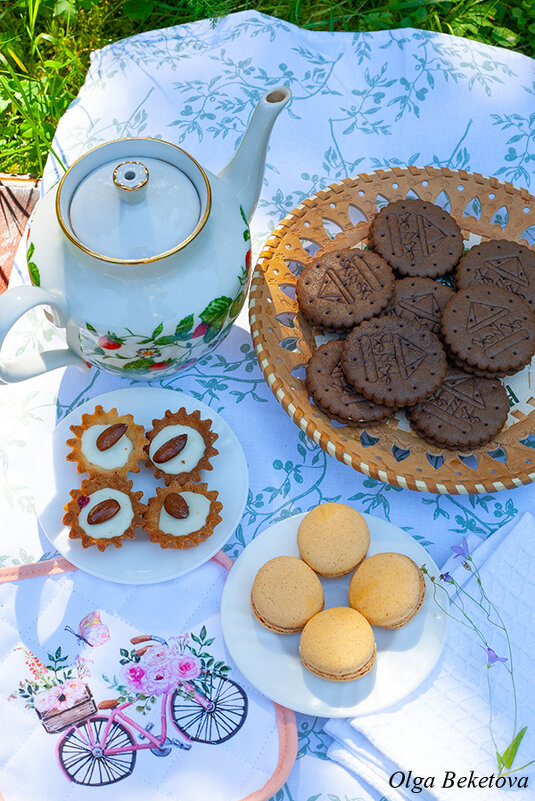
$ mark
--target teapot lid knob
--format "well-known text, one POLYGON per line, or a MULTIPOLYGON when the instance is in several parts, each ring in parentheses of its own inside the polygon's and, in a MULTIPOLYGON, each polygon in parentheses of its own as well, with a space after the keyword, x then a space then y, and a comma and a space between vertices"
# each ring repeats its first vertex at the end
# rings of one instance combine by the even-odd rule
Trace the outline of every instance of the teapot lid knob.
POLYGON ((146 166, 139 161, 127 160, 118 164, 113 173, 113 181, 116 186, 126 192, 135 192, 145 187, 149 179, 149 172, 146 166))

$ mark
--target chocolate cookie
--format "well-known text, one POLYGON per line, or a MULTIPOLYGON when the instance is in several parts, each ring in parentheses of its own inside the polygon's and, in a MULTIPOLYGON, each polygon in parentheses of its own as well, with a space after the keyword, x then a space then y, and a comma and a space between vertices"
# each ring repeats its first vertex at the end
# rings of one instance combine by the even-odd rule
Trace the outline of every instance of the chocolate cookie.
POLYGON ((376 402, 397 408, 416 403, 434 392, 439 386, 446 371, 446 357, 438 337, 417 323, 388 316, 384 316, 363 323, 352 330, 343 344, 342 365, 346 377, 356 390, 376 402))
POLYGON ((377 315, 387 306, 392 294, 394 278, 391 268, 384 260, 372 252, 347 248, 343 250, 326 253, 319 257, 303 270, 297 282, 296 295, 300 310, 308 321, 319 326, 328 331, 345 331, 365 320, 377 315))
POLYGON ((367 399, 353 388, 347 381, 343 373, 340 361, 343 348, 343 340, 332 340, 318 347, 313 354, 307 366, 306 375, 306 386, 316 405, 326 414, 340 422, 358 425, 364 425, 371 422, 378 422, 392 415, 393 409, 367 399))
POLYGON ((501 430, 507 418, 509 406, 506 390, 498 378, 477 377, 455 367, 449 366, 445 377, 439 389, 430 397, 408 408, 407 415, 414 430, 430 443, 438 447, 463 451, 470 451, 492 440, 501 430))
POLYGON ((382 209, 373 220, 370 227, 370 247, 402 275, 434 278, 445 274, 456 265, 462 255, 463 243, 461 231, 455 220, 444 210, 429 202, 410 198, 391 203, 382 209))
POLYGON ((535 318, 527 303, 512 293, 499 288, 473 283, 467 289, 459 291, 446 303, 441 318, 441 330, 444 344, 453 360, 469 372, 494 377, 509 375, 523 368, 531 359, 535 351, 535 318))
POLYGON ((464 255, 456 268, 455 281, 457 289, 465 289, 472 281, 505 289, 518 295, 528 303, 535 312, 535 252, 529 248, 507 240, 491 240, 475 246, 464 255))
POLYGON ((440 317, 442 309, 453 294, 452 289, 438 282, 428 278, 419 277, 407 278, 395 281, 393 297, 387 312, 397 317, 418 322, 431 330, 435 335, 440 333, 440 317))

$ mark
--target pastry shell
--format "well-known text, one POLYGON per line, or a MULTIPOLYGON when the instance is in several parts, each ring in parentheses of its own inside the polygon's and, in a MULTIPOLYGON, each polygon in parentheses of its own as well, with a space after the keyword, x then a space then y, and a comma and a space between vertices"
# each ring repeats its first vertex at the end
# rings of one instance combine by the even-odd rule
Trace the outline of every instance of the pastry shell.
POLYGON ((200 411, 196 410, 189 414, 183 406, 176 412, 166 411, 163 418, 152 420, 153 428, 146 435, 148 442, 144 447, 147 458, 146 465, 153 468, 155 477, 164 479, 166 486, 177 483, 182 484, 186 481, 199 482, 201 470, 213 470, 209 460, 219 452, 212 446, 219 435, 211 429, 212 419, 202 420, 200 411), (181 425, 195 429, 203 438, 205 445, 204 453, 196 465, 192 470, 176 474, 168 473, 158 467, 151 459, 149 455, 151 442, 158 433, 166 426, 181 425))
POLYGON ((97 405, 93 413, 82 414, 81 425, 74 425, 70 427, 75 437, 66 441, 72 450, 65 458, 69 461, 76 462, 78 473, 88 472, 90 477, 98 475, 109 476, 116 474, 125 478, 128 472, 140 472, 139 462, 144 458, 144 447, 147 441, 145 435, 143 426, 136 424, 131 414, 119 415, 115 407, 106 412, 101 405, 97 405), (82 433, 94 425, 103 425, 110 426, 117 423, 124 423, 129 426, 125 434, 129 439, 133 446, 125 466, 109 469, 104 468, 89 461, 82 451, 82 433))
POLYGON ((70 491, 71 499, 64 507, 65 511, 63 518, 63 524, 70 527, 69 538, 74 539, 80 539, 84 549, 95 545, 102 552, 109 546, 113 545, 118 548, 122 546, 123 539, 133 539, 135 535, 135 529, 143 525, 142 515, 146 507, 140 500, 142 492, 132 492, 133 482, 116 475, 109 477, 100 475, 91 477, 82 481, 81 488, 70 491), (127 494, 132 504, 133 517, 129 527, 119 536, 108 538, 94 538, 83 528, 79 524, 79 515, 82 508, 79 503, 80 498, 88 496, 97 491, 108 487, 127 494))
POLYGON ((217 500, 218 491, 208 491, 208 484, 195 484, 191 482, 178 486, 174 484, 169 487, 156 487, 156 497, 150 498, 143 514, 142 526, 149 535, 150 542, 158 543, 162 548, 184 549, 195 547, 212 535, 215 528, 222 519, 219 513, 223 507, 222 503, 217 500), (160 513, 166 496, 173 492, 191 492, 201 494, 210 500, 210 508, 205 524, 199 529, 183 536, 176 536, 162 531, 159 526, 160 513))

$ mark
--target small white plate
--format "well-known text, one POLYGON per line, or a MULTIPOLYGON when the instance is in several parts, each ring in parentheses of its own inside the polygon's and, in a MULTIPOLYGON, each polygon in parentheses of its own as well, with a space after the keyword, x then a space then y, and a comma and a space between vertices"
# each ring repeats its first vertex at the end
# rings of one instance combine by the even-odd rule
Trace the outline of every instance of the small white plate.
MULTIPOLYGON (((228 540, 240 521, 246 503, 248 490, 248 469, 244 453, 236 436, 228 424, 213 410, 205 404, 183 393, 159 388, 133 387, 102 394, 79 406, 59 423, 39 454, 39 463, 36 471, 37 507, 39 520, 46 535, 56 549, 73 564, 94 576, 120 583, 147 584, 169 580, 189 572, 209 560, 228 540), (150 431, 153 419, 162 417, 167 409, 176 410, 184 406, 189 414, 198 409, 203 417, 213 420, 212 428, 219 436, 214 444, 219 454, 210 461, 214 469, 201 472, 201 479, 211 490, 217 490, 222 504, 222 520, 209 538, 195 547, 183 550, 165 549, 149 541, 147 534, 139 528, 134 540, 124 540, 121 548, 109 547, 102 553, 95 547, 83 549, 80 540, 69 539, 69 531, 63 524, 64 505, 70 500, 69 490, 79 487, 86 474, 77 474, 76 463, 65 461, 70 449, 65 440, 72 438, 71 425, 80 424, 82 413, 92 412, 98 403, 108 410, 115 407, 120 414, 132 413, 136 422, 150 431)), ((155 494, 155 487, 164 483, 155 479, 152 471, 141 464, 140 474, 129 473, 127 478, 133 481, 133 490, 142 490, 144 503, 155 494)))
MULTIPOLYGON (((274 524, 251 542, 237 559, 227 578, 222 595, 221 618, 223 635, 231 656, 242 673, 256 688, 273 701, 301 713, 326 717, 346 717, 376 713, 404 699, 424 681, 438 662, 446 640, 448 620, 434 601, 431 582, 426 576, 426 596, 420 611, 412 621, 401 629, 389 630, 374 627, 377 651, 376 663, 370 672, 360 679, 346 682, 329 681, 316 676, 304 668, 299 657, 300 634, 282 635, 271 632, 258 623, 251 610, 250 593, 257 571, 268 560, 280 555, 299 556, 296 539, 298 526, 305 514, 300 514, 274 524)), ((420 566, 425 564, 432 575, 439 576, 439 570, 425 549, 407 533, 387 521, 364 514, 370 530, 371 542, 368 555, 388 551, 403 553, 409 556, 420 566)), ((352 573, 337 579, 321 579, 325 595, 325 607, 348 606, 348 586, 352 573)))

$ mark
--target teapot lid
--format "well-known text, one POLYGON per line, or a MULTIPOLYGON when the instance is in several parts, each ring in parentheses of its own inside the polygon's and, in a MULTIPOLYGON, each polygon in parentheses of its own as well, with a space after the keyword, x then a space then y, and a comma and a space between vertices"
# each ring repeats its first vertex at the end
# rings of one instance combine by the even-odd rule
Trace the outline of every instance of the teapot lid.
POLYGON ((60 182, 56 199, 56 210, 59 223, 67 237, 84 252, 103 260, 126 264, 145 263, 158 260, 183 248, 200 232, 210 213, 211 193, 208 178, 198 163, 182 149, 160 140, 133 138, 106 143, 87 153, 71 166, 60 182))

